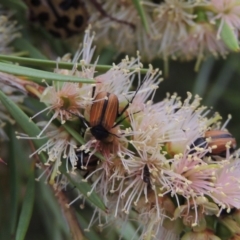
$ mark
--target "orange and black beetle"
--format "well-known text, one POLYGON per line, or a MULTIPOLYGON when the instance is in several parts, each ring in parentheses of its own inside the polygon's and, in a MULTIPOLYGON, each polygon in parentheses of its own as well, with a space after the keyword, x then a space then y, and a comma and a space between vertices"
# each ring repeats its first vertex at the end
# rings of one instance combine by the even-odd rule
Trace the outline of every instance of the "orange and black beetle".
POLYGON ((55 37, 64 38, 70 37, 75 34, 79 33, 83 31, 87 25, 88 19, 89 16, 83 0, 24 0, 28 6, 30 11, 30 17, 32 21, 37 21, 49 32, 55 37))
MULTIPOLYGON (((139 85, 132 98, 126 105, 119 114, 119 103, 118 98, 115 94, 103 91, 104 92, 99 92, 94 99, 93 103, 90 110, 90 117, 89 124, 85 124, 90 126, 89 127, 92 134, 97 140, 102 141, 108 142, 108 138, 111 134, 117 137, 119 137, 109 131, 114 128, 121 123, 124 119, 128 117, 122 118, 119 121, 115 122, 118 118, 120 118, 127 109, 134 99, 144 82, 144 81, 139 85)), ((94 96, 95 91, 95 87, 93 90, 92 96, 94 96)), ((82 120, 86 122, 86 121, 82 119, 82 120)))
MULTIPOLYGON (((205 148, 207 146, 211 148, 212 150, 205 155, 207 156, 214 156, 214 155, 222 157, 226 157, 227 147, 228 143, 230 148, 229 149, 230 153, 233 153, 236 148, 236 140, 229 132, 222 130, 210 130, 205 132, 205 136, 197 139, 194 142, 190 147, 191 148, 193 148, 195 146, 199 146, 203 148, 205 148), (205 139, 209 139, 208 141, 205 139)), ((192 153, 195 151, 191 150, 190 153, 192 153)))
POLYGON ((96 95, 95 100, 96 102, 93 103, 91 107, 90 114, 90 121, 89 119, 90 130, 92 134, 96 139, 101 141, 102 140, 107 139, 109 135, 109 131, 116 126, 114 123, 118 116, 119 101, 118 100, 117 95, 106 92, 101 92, 96 95))
POLYGON ((210 142, 208 144, 209 148, 210 147, 213 147, 212 149, 211 155, 227 156, 226 155, 226 146, 229 142, 229 145, 230 149, 229 150, 231 154, 236 148, 236 140, 229 132, 221 130, 210 130, 206 132, 205 133, 205 138, 210 138, 210 142), (216 147, 215 149, 213 146, 217 146, 216 147))

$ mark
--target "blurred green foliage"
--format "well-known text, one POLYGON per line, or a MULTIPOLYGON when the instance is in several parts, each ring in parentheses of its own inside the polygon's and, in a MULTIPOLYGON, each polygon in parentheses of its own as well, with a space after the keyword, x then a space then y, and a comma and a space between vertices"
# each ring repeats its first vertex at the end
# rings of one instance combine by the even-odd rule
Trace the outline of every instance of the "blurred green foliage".
MULTIPOLYGON (((198 72, 194 71, 195 61, 187 62, 169 61, 169 74, 160 85, 155 97, 155 101, 160 101, 165 98, 167 92, 172 93, 177 92, 184 100, 188 91, 194 94, 198 94, 203 98, 202 104, 213 108, 212 113, 217 111, 223 116, 223 123, 227 118, 228 114, 231 114, 233 118, 230 122, 227 127, 237 140, 238 144, 240 141, 240 132, 237 125, 240 121, 240 96, 239 92, 240 86, 240 69, 239 65, 240 59, 239 53, 228 55, 226 59, 219 59, 209 58, 203 62, 198 72)), ((31 174, 39 175, 38 171, 33 172, 32 164, 34 160, 29 158, 30 150, 28 147, 29 143, 26 141, 16 139, 15 131, 23 131, 17 126, 11 126, 9 123, 5 128, 10 140, 1 144, 0 149, 1 157, 8 165, 0 164, 0 240, 15 239, 17 227, 18 226, 23 204, 26 197, 28 179, 31 174)), ((33 214, 30 218, 30 223, 25 240, 35 239, 36 240, 66 240, 71 238, 67 224, 62 214, 61 209, 57 201, 51 188, 44 183, 44 176, 40 182, 34 182, 35 197, 33 207, 33 214)), ((21 26, 22 37, 14 41, 13 45, 17 51, 22 51, 25 56, 37 58, 47 58, 56 59, 57 57, 69 52, 74 54, 76 51, 68 41, 62 41, 54 38, 43 29, 30 24, 27 17, 27 13, 25 5, 19 0, 3 0, 3 4, 16 12, 15 16, 21 26)), ((96 56, 100 55, 99 64, 110 64, 119 62, 123 55, 118 56, 117 49, 106 48, 96 52, 96 56)), ((79 205, 81 200, 72 206, 76 209, 77 217, 81 223, 82 228, 86 227, 92 213, 91 207, 88 204, 84 210, 80 210, 79 205)), ((88 239, 107 239, 117 239, 118 228, 111 231, 106 230, 101 233, 97 229, 86 235, 88 239)), ((164 62, 160 59, 156 59, 151 63, 155 68, 164 69, 164 62)), ((36 113, 35 105, 28 98, 25 103, 36 113)), ((77 193, 68 189, 67 196, 71 199, 77 193)), ((129 225, 126 233, 132 235, 134 227, 129 225)), ((144 62, 145 67, 150 63, 144 62)), ((78 41, 81 42, 81 36, 78 41)))

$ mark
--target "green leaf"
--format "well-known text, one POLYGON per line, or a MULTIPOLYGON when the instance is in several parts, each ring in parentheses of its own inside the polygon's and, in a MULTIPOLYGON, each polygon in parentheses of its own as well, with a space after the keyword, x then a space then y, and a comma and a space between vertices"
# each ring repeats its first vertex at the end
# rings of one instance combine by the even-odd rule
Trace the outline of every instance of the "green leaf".
POLYGON ((133 225, 131 222, 124 222, 120 220, 118 220, 122 222, 121 223, 122 227, 120 228, 115 229, 118 231, 120 236, 122 236, 122 238, 127 240, 131 238, 128 237, 130 236, 132 237, 131 239, 135 240, 140 239, 139 235, 137 234, 137 230, 133 225), (134 236, 134 239, 133 237, 134 236))
POLYGON ((203 96, 208 88, 209 88, 210 75, 212 72, 214 65, 215 61, 213 57, 210 57, 203 63, 199 72, 194 83, 193 91, 193 95, 197 94, 201 96, 203 96))
POLYGON ((33 207, 34 201, 35 184, 34 173, 33 168, 29 177, 28 176, 28 181, 27 185, 26 194, 25 194, 21 212, 17 228, 16 236, 16 240, 24 240, 27 232, 32 214, 33 207))
MULTIPOLYGON (((48 237, 48 239, 71 239, 69 235, 69 231, 68 227, 66 223, 66 219, 64 218, 54 192, 49 185, 46 185, 43 180, 36 183, 36 192, 37 190, 39 196, 37 197, 35 202, 36 204, 37 211, 39 211, 40 217, 45 220, 42 223, 43 228, 46 233, 48 237), (60 233, 61 237, 57 237, 60 233), (52 219, 54 219, 54 224, 52 220, 52 219)), ((40 171, 37 171, 37 175, 40 174, 40 171)))
POLYGON ((239 45, 238 40, 235 34, 234 35, 234 30, 225 22, 224 21, 222 28, 222 30, 220 34, 221 38, 223 41, 227 46, 230 50, 235 51, 239 51, 239 45))
POLYGON ((15 75, 27 77, 30 79, 35 80, 40 83, 43 79, 48 80, 66 82, 72 82, 91 83, 95 83, 95 81, 90 79, 85 79, 72 76, 63 75, 51 72, 50 72, 39 70, 29 68, 16 65, 4 63, 0 63, 0 71, 8 73, 15 75))
POLYGON ((106 212, 107 210, 107 209, 100 197, 99 197, 93 190, 89 196, 89 193, 91 191, 91 187, 88 183, 84 182, 79 183, 72 179, 72 177, 67 173, 65 173, 65 175, 68 179, 70 183, 76 187, 86 198, 89 201, 95 206, 102 210, 106 212))
MULTIPOLYGON (((88 226, 90 220, 86 219, 86 214, 81 214, 77 211, 76 210, 76 215, 80 224, 83 229, 86 229, 88 226)), ((87 231, 86 230, 85 235, 87 239, 102 240, 102 236, 98 233, 97 232, 92 230, 93 231, 87 231)))
POLYGON ((2 4, 7 7, 10 8, 14 8, 16 10, 27 10, 27 6, 26 5, 23 1, 19 0, 1 0, 1 4, 2 4))
MULTIPOLYGON (((235 71, 231 65, 231 61, 228 60, 225 64, 221 69, 219 69, 218 75, 216 78, 216 80, 212 86, 211 89, 208 94, 207 98, 205 98, 205 101, 206 105, 213 106, 215 106, 217 103, 222 97, 234 75, 235 71)), ((231 60, 231 55, 229 59, 231 60)), ((208 88, 209 90, 209 85, 208 88)))
POLYGON ((13 127, 9 128, 9 133, 8 135, 11 140, 9 141, 10 147, 10 155, 8 160, 8 164, 10 175, 9 173, 10 181, 10 200, 11 204, 10 205, 11 207, 9 215, 10 215, 10 229, 12 237, 15 232, 17 219, 18 212, 19 192, 19 173, 18 171, 16 162, 17 158, 17 154, 22 154, 19 152, 23 150, 21 148, 18 144, 15 135, 13 127))
POLYGON ((144 11, 143 7, 140 0, 132 0, 132 1, 135 6, 138 13, 140 17, 144 27, 147 33, 149 33, 149 27, 147 22, 146 15, 144 11))
POLYGON ((42 54, 38 49, 33 46, 30 42, 23 38, 16 38, 12 44, 14 47, 15 48, 22 51, 26 51, 28 52, 30 57, 32 57, 42 59, 47 59, 47 57, 42 54))
MULTIPOLYGON (((24 64, 30 66, 41 67, 56 68, 56 61, 39 59, 29 58, 19 57, 15 56, 3 55, 0 54, 0 60, 2 60, 16 62, 20 64, 24 64)), ((58 66, 61 70, 61 68, 65 69, 69 69, 69 70, 73 69, 73 67, 77 65, 78 68, 82 67, 81 66, 81 64, 65 62, 58 62, 58 66)), ((88 67, 95 66, 95 68, 96 71, 103 72, 107 71, 113 67, 110 65, 102 65, 88 64, 83 65, 88 67)), ((143 75, 144 74, 148 72, 148 69, 147 69, 143 68, 145 69, 140 69, 140 71, 143 75)), ((130 68, 130 70, 134 70, 134 68, 130 68)), ((91 83, 95 83, 93 82, 88 82, 91 83)), ((76 81, 79 82, 81 81, 76 81)))
MULTIPOLYGON (((16 121, 22 128, 26 134, 27 133, 30 137, 31 136, 35 137, 39 135, 40 131, 40 130, 37 125, 33 122, 29 120, 29 118, 17 105, 0 90, 0 100, 5 107, 16 121)), ((46 139, 35 139, 31 140, 33 141, 36 147, 40 148, 46 141, 46 139)), ((42 158, 44 158, 44 156, 45 155, 41 154, 42 158)))

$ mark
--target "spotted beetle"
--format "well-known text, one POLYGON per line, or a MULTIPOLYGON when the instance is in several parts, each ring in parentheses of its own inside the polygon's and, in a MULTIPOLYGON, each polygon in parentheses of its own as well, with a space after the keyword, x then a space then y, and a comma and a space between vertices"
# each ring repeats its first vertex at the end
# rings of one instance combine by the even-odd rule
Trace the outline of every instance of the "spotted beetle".
POLYGON ((24 0, 28 6, 30 10, 30 18, 31 20, 40 22, 41 25, 54 36, 60 38, 65 38, 70 37, 75 34, 83 31, 87 25, 88 18, 89 16, 85 6, 84 1, 80 0, 24 0))
POLYGON ((29 9, 30 16, 30 20, 38 22, 51 34, 55 37, 60 38, 67 38, 79 33, 83 32, 88 24, 89 14, 86 4, 91 4, 102 17, 107 18, 113 21, 117 22, 121 24, 127 25, 133 29, 135 29, 134 24, 123 20, 118 19, 110 15, 103 9, 102 4, 95 0, 89 0, 89 2, 82 0, 23 0, 27 5, 29 9))

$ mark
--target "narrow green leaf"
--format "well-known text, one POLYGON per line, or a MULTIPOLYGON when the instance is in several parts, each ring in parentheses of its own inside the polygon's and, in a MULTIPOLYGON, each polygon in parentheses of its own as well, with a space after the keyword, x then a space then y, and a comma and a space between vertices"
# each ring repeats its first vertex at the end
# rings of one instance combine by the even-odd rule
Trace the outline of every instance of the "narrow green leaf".
MULTIPOLYGON (((5 107, 16 121, 29 136, 33 136, 33 137, 37 136, 40 132, 40 130, 36 124, 31 121, 29 121, 29 117, 9 98, 0 90, 0 100, 5 107)), ((41 147, 44 143, 45 145, 46 140, 40 139, 35 139, 31 141, 33 141, 36 147, 41 147)), ((41 155, 44 159, 44 155, 42 154, 41 155)))
MULTIPOLYGON (((68 226, 67 226, 65 218, 64 218, 59 205, 53 191, 51 190, 49 185, 45 185, 47 184, 42 181, 38 181, 36 185, 36 192, 37 190, 39 196, 36 199, 36 207, 39 212, 40 216, 44 219, 43 223, 43 228, 47 235, 48 235, 48 239, 70 239, 68 226), (63 235, 59 238, 55 237, 59 234, 63 235), (54 219, 54 223, 53 224, 52 219, 54 219)), ((39 170, 36 175, 40 174, 39 170)))
POLYGON ((215 60, 213 57, 210 57, 203 63, 194 83, 193 91, 192 92, 194 95, 197 94, 201 96, 203 96, 208 88, 209 87, 208 84, 210 80, 210 75, 212 72, 214 66, 215 60))
POLYGON ((1 0, 1 4, 2 4, 7 7, 11 9, 12 8, 14 7, 15 10, 27 10, 27 6, 26 5, 23 1, 19 0, 1 0))
MULTIPOLYGON (((81 214, 77 211, 76 210, 76 215, 80 224, 83 229, 86 229, 88 227, 89 223, 90 220, 86 219, 86 214, 81 214)), ((102 236, 100 234, 95 231, 87 231, 86 230, 85 235, 87 239, 102 240, 102 236)))
POLYGON ((42 59, 47 59, 47 57, 42 54, 38 49, 33 46, 30 42, 23 38, 17 38, 17 40, 16 38, 12 44, 13 45, 15 49, 23 51, 27 51, 30 57, 32 57, 42 59))
POLYGON ((225 21, 223 24, 222 30, 220 34, 221 38, 223 41, 227 46, 230 50, 235 51, 239 51, 239 45, 238 40, 235 34, 234 35, 234 31, 225 21))
POLYGON ((10 199, 11 203, 10 205, 11 207, 9 215, 10 215, 10 229, 11 235, 12 237, 15 232, 17 219, 18 211, 19 191, 19 174, 17 170, 16 162, 17 156, 15 156, 19 153, 20 147, 17 143, 16 137, 15 136, 13 126, 9 127, 9 138, 11 139, 9 143, 10 143, 10 155, 8 160, 8 164, 10 175, 9 173, 10 179, 10 199))
MULTIPOLYGON (((39 68, 41 67, 56 68, 56 61, 39 59, 29 58, 20 57, 5 55, 1 55, 0 53, 0 60, 4 60, 9 61, 16 62, 20 64, 24 64, 30 66, 38 67, 39 68)), ((75 64, 67 62, 58 62, 58 64, 59 68, 68 69, 70 70, 74 68, 73 67, 77 65, 79 69, 81 66, 81 64, 79 64, 75 63, 75 64)), ((96 71, 103 72, 107 71, 113 67, 110 65, 96 65, 95 67, 96 71)), ((139 71, 143 74, 147 73, 148 69, 147 69, 144 68, 139 71)), ((95 66, 92 64, 88 64, 84 65, 89 67, 91 66, 95 66)), ((133 70, 135 69, 131 69, 129 70, 133 70)))
POLYGON ((227 88, 227 87, 232 79, 233 76, 235 72, 235 70, 231 65, 231 56, 228 61, 229 62, 226 62, 224 66, 219 70, 218 75, 215 82, 212 86, 211 90, 209 91, 208 96, 205 100, 206 105, 210 106, 214 106, 220 100, 227 88))
POLYGON ((24 240, 27 232, 32 214, 33 206, 34 202, 35 182, 34 175, 34 171, 32 170, 29 177, 28 176, 28 181, 27 185, 26 194, 25 194, 23 203, 22 207, 18 224, 17 229, 16 236, 16 240, 24 240))
POLYGON ((147 33, 149 33, 149 28, 148 23, 146 17, 146 15, 144 11, 143 7, 141 3, 141 0, 132 0, 132 1, 135 6, 138 13, 140 17, 144 27, 147 33))
POLYGON ((69 133, 73 136, 75 140, 77 140, 80 144, 84 145, 82 144, 85 144, 85 142, 81 135, 76 131, 70 127, 69 128, 68 123, 67 125, 66 123, 62 125, 67 131, 69 133))
POLYGON ((38 81, 38 82, 43 80, 41 79, 58 81, 67 82, 72 82, 91 83, 95 83, 95 81, 90 79, 85 79, 72 76, 63 75, 51 72, 44 71, 20 66, 11 64, 4 63, 0 63, 0 71, 8 73, 15 75, 27 77, 30 79, 34 80, 34 79, 38 81))
POLYGON ((131 239, 136 240, 140 239, 139 235, 137 234, 137 230, 136 230, 131 222, 126 222, 122 223, 122 228, 118 228, 116 229, 119 233, 120 236, 124 239, 128 240, 130 235, 131 237, 131 239))
POLYGON ((65 175, 68 179, 70 183, 76 187, 86 198, 89 201, 95 206, 102 210, 106 212, 107 211, 106 207, 99 196, 93 191, 92 192, 91 191, 91 187, 88 183, 84 182, 79 183, 72 179, 70 175, 66 173, 65 174, 65 175), (89 191, 91 194, 89 196, 89 191))

